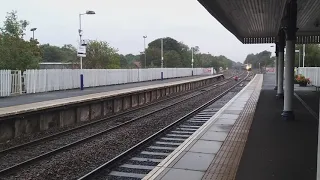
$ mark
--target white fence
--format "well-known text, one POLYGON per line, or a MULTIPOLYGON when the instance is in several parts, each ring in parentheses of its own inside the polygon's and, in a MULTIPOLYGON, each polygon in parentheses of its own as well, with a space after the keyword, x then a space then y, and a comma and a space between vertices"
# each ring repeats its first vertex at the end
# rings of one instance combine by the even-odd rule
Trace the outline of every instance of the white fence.
POLYGON ((10 82, 11 74, 11 70, 0 70, 0 96, 10 96, 11 92, 11 80, 10 82))
MULTIPOLYGON (((84 78, 84 87, 92 87, 110 85, 154 80, 161 79, 161 72, 163 72, 163 79, 171 78, 191 76, 193 70, 193 75, 209 75, 214 73, 214 68, 162 68, 153 68, 151 69, 84 69, 82 70, 84 78)), ((81 69, 46 69, 44 70, 26 70, 24 73, 24 77, 25 93, 34 93, 51 91, 71 89, 80 88, 80 77, 81 69)))
POLYGON ((310 78, 311 84, 312 85, 316 86, 320 86, 320 67, 302 67, 298 68, 298 74, 302 74, 303 75, 307 78, 310 78))
POLYGON ((14 94, 21 94, 22 92, 21 73, 21 71, 5 70, 0 70, 0 97, 13 95, 14 94))

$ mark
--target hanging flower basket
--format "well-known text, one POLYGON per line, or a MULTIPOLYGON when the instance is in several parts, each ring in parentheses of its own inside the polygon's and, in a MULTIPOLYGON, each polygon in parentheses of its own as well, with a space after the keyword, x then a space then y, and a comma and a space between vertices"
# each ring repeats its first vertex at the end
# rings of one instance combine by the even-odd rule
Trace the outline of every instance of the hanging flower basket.
POLYGON ((307 84, 310 84, 310 78, 305 78, 305 76, 304 76, 300 74, 300 76, 299 74, 296 78, 295 76, 295 83, 296 81, 299 85, 303 87, 307 86, 307 84))

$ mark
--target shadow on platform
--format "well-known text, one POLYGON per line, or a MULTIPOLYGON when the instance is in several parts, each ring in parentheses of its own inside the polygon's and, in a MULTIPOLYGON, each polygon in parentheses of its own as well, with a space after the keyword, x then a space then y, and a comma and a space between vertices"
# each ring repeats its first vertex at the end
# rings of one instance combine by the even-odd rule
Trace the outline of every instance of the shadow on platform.
MULTIPOLYGON (((309 113, 309 112, 296 97, 294 97, 293 106, 296 120, 289 122, 284 121, 281 116, 283 105, 283 100, 276 100, 276 91, 272 90, 274 85, 272 76, 266 74, 264 77, 263 88, 260 95, 253 121, 239 167, 236 178, 236 180, 311 180, 316 179, 317 157, 318 120, 309 113)), ((317 115, 319 110, 319 93, 311 91, 299 91, 296 92, 311 108, 317 115)))

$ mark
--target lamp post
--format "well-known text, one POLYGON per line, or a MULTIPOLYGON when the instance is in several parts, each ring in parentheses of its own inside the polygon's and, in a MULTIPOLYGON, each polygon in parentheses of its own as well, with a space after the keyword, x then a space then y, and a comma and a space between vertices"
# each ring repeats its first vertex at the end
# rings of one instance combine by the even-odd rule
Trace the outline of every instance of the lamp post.
POLYGON ((163 38, 161 38, 161 80, 163 80, 163 63, 164 59, 163 54, 163 38))
POLYGON ((34 32, 38 29, 36 28, 31 28, 30 31, 32 31, 33 35, 33 38, 32 38, 34 41, 34 32))
POLYGON ((295 67, 295 73, 298 74, 299 70, 299 69, 301 66, 301 49, 299 49, 301 48, 297 49, 296 48, 295 53, 299 53, 299 60, 298 69, 297 72, 295 67))
MULTIPOLYGON (((276 58, 274 62, 275 66, 274 64, 275 68, 277 68, 277 63, 278 63, 276 58)), ((272 47, 276 47, 273 45, 269 46, 272 47)), ((277 79, 277 78, 276 77, 276 79, 277 79)))
POLYGON ((192 57, 191 56, 192 60, 191 58, 191 65, 193 69, 194 66, 194 49, 195 48, 191 47, 192 57))
POLYGON ((191 61, 192 71, 192 77, 193 75, 194 61, 194 56, 193 58, 194 54, 194 50, 192 46, 191 48, 192 55, 191 59, 192 57, 191 61))
POLYGON ((147 36, 143 36, 144 40, 144 47, 145 61, 145 68, 147 68, 146 59, 146 48, 145 43, 147 36))
POLYGON ((163 68, 163 63, 164 59, 163 54, 163 38, 161 38, 161 68, 163 68))
POLYGON ((303 67, 305 67, 305 51, 306 47, 304 43, 303 45, 303 67))
MULTIPOLYGON (((93 15, 96 13, 93 11, 86 11, 86 13, 80 13, 79 16, 79 31, 78 29, 80 41, 80 47, 82 44, 82 30, 81 23, 82 25, 81 20, 81 16, 84 15, 93 15)), ((80 57, 80 67, 82 70, 82 57, 80 57)))
MULTIPOLYGON (((79 35, 79 47, 83 46, 82 45, 82 35, 81 20, 81 16, 84 15, 93 15, 96 13, 93 11, 88 11, 90 10, 86 11, 85 13, 80 13, 79 16, 79 31, 78 29, 79 35)), ((84 86, 83 79, 82 64, 82 56, 80 56, 80 67, 81 71, 80 76, 80 89, 83 90, 84 86)))
POLYGON ((274 71, 276 75, 275 81, 275 85, 274 90, 277 90, 278 88, 278 80, 279 72, 278 74, 279 70, 278 67, 279 61, 279 57, 278 48, 279 50, 278 45, 278 44, 277 41, 275 46, 269 46, 271 47, 275 47, 275 53, 276 57, 275 55, 274 66, 274 71))
POLYGON ((300 49, 294 51, 297 53, 299 53, 299 62, 298 67, 300 67, 301 58, 301 54, 300 49))

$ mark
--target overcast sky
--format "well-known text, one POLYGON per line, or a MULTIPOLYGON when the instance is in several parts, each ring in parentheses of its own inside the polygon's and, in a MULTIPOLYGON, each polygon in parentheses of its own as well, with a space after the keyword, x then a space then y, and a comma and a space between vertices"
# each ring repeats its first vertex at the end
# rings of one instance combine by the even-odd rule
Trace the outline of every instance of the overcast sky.
MULTIPOLYGON (((199 46, 201 51, 205 53, 209 52, 214 55, 224 55, 232 60, 243 62, 248 53, 259 53, 264 50, 274 51, 270 44, 262 45, 244 45, 239 41, 205 10, 197 0, 163 0, 159 1, 155 0, 49 0, 3 0, 0 7, 0 16, 1 26, 7 11, 17 10, 19 18, 27 20, 30 22, 29 30, 33 26, 38 28, 35 34, 36 38, 42 43, 47 43, 60 46, 64 44, 70 44, 77 45, 79 23, 78 14, 89 10, 94 10, 97 15, 89 15, 83 16, 82 21, 83 35, 84 39, 93 39, 107 41, 114 47, 118 48, 120 53, 130 53, 137 54, 143 50, 143 35, 148 35, 147 43, 157 38, 164 37, 171 37, 190 46, 199 46)), ((28 31, 26 36, 31 37, 32 33, 28 31)))

